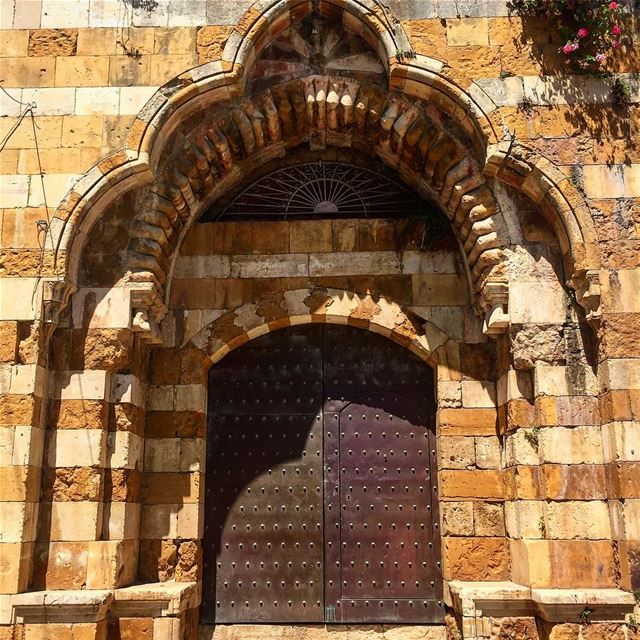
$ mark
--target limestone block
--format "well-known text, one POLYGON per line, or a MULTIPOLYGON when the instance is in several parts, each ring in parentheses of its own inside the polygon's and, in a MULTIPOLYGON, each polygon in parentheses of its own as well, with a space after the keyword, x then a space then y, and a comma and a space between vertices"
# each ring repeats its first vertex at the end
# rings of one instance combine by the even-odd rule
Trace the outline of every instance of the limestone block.
POLYGON ((176 27, 201 25, 206 23, 206 3, 201 1, 199 2, 194 2, 191 0, 172 0, 168 4, 168 18, 167 23, 169 27, 176 27))
POLYGON ((120 101, 117 113, 121 115, 129 115, 138 114, 147 102, 153 95, 158 88, 154 86, 129 86, 120 88, 120 101))
POLYGON ((555 366, 539 365, 534 368, 534 390, 535 396, 547 395, 554 396, 597 395, 599 390, 597 378, 590 367, 578 365, 572 366, 555 366))
POLYGON ((0 13, 1 23, 6 26, 2 28, 10 28, 11 18, 8 14, 5 18, 5 11, 13 11, 13 29, 36 29, 40 27, 41 21, 41 8, 42 0, 11 0, 8 2, 0 3, 0 13))
MULTIPOLYGON (((640 359, 608 359, 601 364, 599 370, 601 377, 603 383, 607 389, 615 390, 620 389, 628 389, 633 390, 640 389, 640 359)), ((0 279, 0 287, 2 282, 0 279)))
POLYGON ((153 504, 151 505, 142 505, 140 532, 141 539, 169 539, 177 537, 178 527, 178 513, 179 505, 153 504))
POLYGON ((205 467, 205 440, 201 438, 182 438, 180 444, 180 471, 204 471, 205 467))
POLYGON ((467 284, 463 276, 459 274, 427 274, 425 275, 412 275, 412 282, 413 304, 418 305, 430 306, 451 305, 462 305, 468 303, 469 299, 467 284))
POLYGON ((128 14, 119 0, 90 0, 89 21, 89 26, 93 28, 124 27, 130 26, 127 23, 128 14))
POLYGON ((2 206, 8 208, 14 208, 24 207, 27 205, 29 194, 30 176, 14 175, 2 175, 0 178, 0 189, 2 193, 2 206))
POLYGON ((441 380, 437 382, 437 392, 438 408, 453 408, 462 406, 462 389, 461 382, 457 381, 451 381, 441 380))
POLYGON ((558 282, 552 280, 545 282, 511 282, 509 288, 509 316, 512 324, 524 324, 528 323, 541 324, 561 324, 565 321, 567 313, 567 298, 565 293, 558 282))
POLYGON ((174 393, 175 387, 170 385, 151 385, 149 387, 147 399, 147 407, 148 411, 170 411, 174 409, 174 393))
POLYGON ((495 407, 496 403, 496 387, 495 383, 485 381, 463 380, 461 384, 462 386, 462 396, 463 406, 471 408, 476 407, 480 408, 485 407, 495 407))
MULTIPOLYGON (((38 467, 41 463, 44 446, 44 436, 45 432, 41 429, 28 425, 19 425, 12 429, 7 429, 6 431, 13 434, 13 440, 10 455, 10 459, 7 464, 19 466, 31 466, 38 467)), ((5 457, 1 452, 0 456, 5 457)))
POLYGON ((183 411, 206 412, 206 387, 200 384, 191 384, 189 385, 177 385, 175 388, 175 411, 183 411))
POLYGON ((490 537, 494 536, 497 537, 505 535, 505 523, 504 508, 501 503, 481 502, 473 502, 474 530, 476 536, 490 537))
POLYGON ((0 523, 2 523, 0 530, 0 543, 30 542, 36 539, 37 513, 38 515, 39 504, 32 502, 0 502, 0 523))
POLYGON ((444 574, 446 579, 473 581, 498 580, 507 580, 510 576, 510 564, 508 542, 505 538, 472 538, 450 537, 443 539, 444 574))
POLYGON ((442 535, 446 536, 450 535, 465 536, 470 536, 474 534, 473 517, 473 502, 442 502, 440 506, 442 526, 442 535))
POLYGON ((449 499, 491 498, 500 499, 504 497, 505 489, 501 473, 494 470, 441 470, 439 474, 440 493, 442 498, 449 499))
POLYGON ((138 407, 143 407, 145 399, 145 385, 139 378, 131 374, 113 374, 111 377, 111 388, 109 398, 110 402, 115 403, 124 403, 131 404, 138 407))
POLYGON ((107 444, 107 460, 110 468, 115 469, 132 469, 139 468, 142 456, 144 441, 140 436, 127 431, 117 431, 108 433, 107 444))
POLYGON ((575 538, 596 539, 611 539, 611 528, 608 508, 605 501, 592 501, 584 502, 570 501, 568 502, 547 502, 546 507, 546 530, 548 538, 569 539, 575 538))
POLYGON ((437 439, 439 459, 439 468, 444 469, 464 469, 473 468, 475 460, 475 454, 474 441, 473 437, 457 436, 441 436, 437 439))
POLYGON ((154 472, 175 472, 181 470, 181 438, 147 438, 145 442, 144 451, 144 467, 145 471, 154 472))
POLYGON ((4 31, 0 45, 0 57, 15 57, 26 56, 29 38, 29 31, 16 29, 9 31, 6 23, 2 23, 2 28, 4 31))
POLYGON ((72 27, 87 27, 89 24, 89 0, 42 0, 42 10, 41 27, 56 29, 72 27))
POLYGON ((287 254, 283 255, 272 254, 268 255, 234 256, 231 261, 231 278, 262 278, 285 277, 304 277, 308 275, 309 267, 309 256, 305 254, 287 254))
POLYGON ((602 445, 601 427, 596 426, 586 426, 571 428, 561 427, 542 428, 539 433, 539 450, 541 462, 545 462, 565 464, 602 464, 604 460, 602 445))
POLYGON ((65 195, 73 185, 78 178, 77 174, 62 173, 58 174, 50 174, 44 175, 42 181, 33 175, 30 185, 28 204, 29 207, 41 207, 45 205, 45 193, 46 195, 46 202, 50 206, 59 204, 65 195))
MULTIPOLYGON (((68 57, 60 57, 56 58, 55 82, 55 87, 100 87, 108 85, 109 67, 109 58, 101 56, 72 56, 68 57)), ((92 126, 95 126, 96 121, 92 121, 92 126)))
POLYGON ((475 437, 475 462, 477 467, 481 469, 497 469, 501 468, 501 450, 500 443, 497 437, 475 437))
POLYGON ((75 111, 76 88, 72 87, 44 87, 42 88, 25 88, 22 92, 22 102, 34 102, 37 106, 34 111, 37 116, 57 116, 72 115, 75 111))
POLYGON ((372 252, 316 253, 309 254, 309 275, 313 277, 337 275, 383 275, 400 273, 399 256, 395 251, 374 251, 372 252))
POLYGON ((76 100, 75 115, 103 115, 118 114, 120 99, 120 87, 92 87, 90 88, 78 88, 76 91, 76 100))
POLYGON ((512 538, 531 538, 538 539, 544 537, 544 529, 545 525, 544 512, 544 503, 540 501, 528 500, 520 500, 512 502, 506 502, 504 506, 505 516, 505 523, 507 534, 512 538))
POLYGON ((100 370, 74 371, 59 371, 55 372, 50 381, 50 385, 49 392, 52 397, 64 400, 80 399, 87 400, 102 400, 108 398, 108 391, 109 377, 106 371, 100 370))
POLYGON ((467 18, 465 19, 447 19, 446 23, 447 29, 447 42, 448 46, 460 46, 464 47, 473 46, 489 46, 489 31, 488 27, 489 23, 486 18, 467 18))
POLYGON ((534 445, 535 441, 531 430, 521 428, 507 435, 505 442, 505 456, 507 466, 526 465, 535 465, 539 464, 539 454, 534 445))
POLYGON ((185 503, 178 506, 177 523, 177 537, 196 539, 201 538, 204 534, 204 519, 203 515, 204 509, 204 503, 185 503))
POLYGON ((624 517, 626 537, 629 540, 640 540, 640 499, 627 499, 624 503, 624 517))
POLYGON ((511 369, 498 379, 497 386, 497 403, 499 407, 511 400, 523 398, 530 399, 534 396, 530 376, 527 372, 511 369))
POLYGON ((100 115, 71 115, 63 117, 62 134, 61 146, 74 148, 91 147, 101 147, 103 143, 104 116, 100 115))
POLYGON ((131 539, 136 539, 139 533, 141 508, 141 504, 126 502, 110 502, 105 504, 103 533, 103 537, 110 540, 131 539))
POLYGON ((111 541, 101 541, 91 541, 88 545, 87 578, 87 589, 105 589, 123 586, 132 582, 136 575, 138 542, 133 540, 111 541))
MULTIPOLYGON (((174 274, 175 278, 226 278, 231 276, 231 257, 222 255, 187 255, 178 257, 174 274)), ((240 273, 240 264, 236 269, 236 274, 240 273)), ((232 277, 239 277, 237 274, 232 277)))
POLYGON ((103 503, 94 502, 52 502, 51 507, 51 517, 50 540, 55 541, 69 541, 96 540, 101 532, 103 503))
POLYGON ((616 164, 610 165, 600 164, 596 165, 584 165, 583 170, 584 187, 588 198, 601 199, 627 197, 631 198, 640 197, 640 164, 632 164, 626 165, 616 164))
POLYGON ((448 273, 452 274, 457 273, 455 257, 455 253, 450 251, 405 251, 401 253, 402 273, 406 274, 437 273, 448 273))
POLYGON ((616 271, 607 271, 601 272, 602 276, 601 281, 601 293, 603 302, 603 306, 608 312, 615 313, 636 313, 640 312, 640 269, 621 269, 616 271))
POLYGON ((3 59, 3 74, 4 84, 8 87, 31 87, 54 86, 54 78, 56 58, 52 57, 17 57, 3 59))
POLYGON ((75 429, 71 430, 57 430, 52 432, 47 447, 47 462, 50 467, 104 467, 107 453, 107 433, 100 429, 75 429))
POLYGON ((640 461, 640 422, 636 421, 630 421, 628 422, 613 422, 602 426, 604 457, 604 463, 622 461, 640 461))

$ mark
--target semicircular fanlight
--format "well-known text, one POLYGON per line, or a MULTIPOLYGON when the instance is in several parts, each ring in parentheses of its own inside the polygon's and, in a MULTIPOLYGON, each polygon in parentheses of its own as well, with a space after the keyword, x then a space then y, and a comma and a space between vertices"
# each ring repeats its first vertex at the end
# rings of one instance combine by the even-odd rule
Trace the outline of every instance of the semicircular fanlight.
POLYGON ((396 182, 379 173, 346 163, 320 162, 295 165, 277 170, 258 180, 238 195, 217 219, 221 220, 256 219, 284 219, 336 217, 370 217, 374 218, 417 214, 425 207, 418 197, 396 182))

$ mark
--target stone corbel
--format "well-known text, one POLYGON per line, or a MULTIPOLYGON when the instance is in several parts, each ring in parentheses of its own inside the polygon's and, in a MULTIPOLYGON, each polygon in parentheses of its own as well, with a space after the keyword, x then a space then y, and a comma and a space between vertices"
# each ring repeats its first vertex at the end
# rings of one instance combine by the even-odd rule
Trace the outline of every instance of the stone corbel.
POLYGON ((57 325, 59 320, 60 314, 67 304, 71 295, 75 292, 76 287, 63 280, 45 280, 43 284, 43 289, 42 306, 43 314, 42 319, 44 324, 53 325, 57 325))
POLYGON ((506 332, 509 326, 510 322, 508 311, 508 306, 509 286, 507 282, 489 281, 484 284, 480 297, 480 307, 484 313, 483 330, 484 335, 495 336, 506 332))
POLYGON ((137 283, 130 289, 131 319, 131 327, 140 339, 151 344, 162 344, 163 340, 161 336, 160 325, 167 312, 167 308, 163 302, 161 294, 154 283, 137 283))
POLYGON ((601 287, 600 283, 599 272, 595 270, 584 270, 576 273, 571 278, 570 285, 575 291, 577 303, 584 309, 587 321, 596 332, 600 324, 602 314, 601 305, 601 287))

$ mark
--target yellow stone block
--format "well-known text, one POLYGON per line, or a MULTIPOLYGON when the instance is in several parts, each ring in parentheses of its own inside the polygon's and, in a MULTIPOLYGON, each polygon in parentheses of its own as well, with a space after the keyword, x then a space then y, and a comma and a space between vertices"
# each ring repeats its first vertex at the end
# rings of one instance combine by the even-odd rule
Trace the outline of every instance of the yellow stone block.
POLYGON ((466 18, 464 19, 447 19, 447 42, 448 46, 489 46, 489 31, 487 18, 466 18))
POLYGON ((0 30, 0 57, 17 57, 26 56, 28 47, 29 34, 28 30, 0 30))
POLYGON ((149 83, 152 85, 161 85, 178 75, 198 64, 195 52, 190 55, 154 55, 151 59, 151 70, 149 83))
POLYGON ((106 86, 108 78, 108 69, 109 63, 107 57, 93 56, 73 56, 69 57, 61 57, 57 58, 55 75, 55 86, 106 86))
POLYGON ((17 57, 4 60, 2 66, 3 87, 49 87, 54 86, 54 77, 56 65, 56 59, 52 57, 17 57))
POLYGON ((62 129, 62 147, 97 147, 102 145, 103 135, 103 120, 102 116, 94 115, 89 116, 65 116, 62 129))

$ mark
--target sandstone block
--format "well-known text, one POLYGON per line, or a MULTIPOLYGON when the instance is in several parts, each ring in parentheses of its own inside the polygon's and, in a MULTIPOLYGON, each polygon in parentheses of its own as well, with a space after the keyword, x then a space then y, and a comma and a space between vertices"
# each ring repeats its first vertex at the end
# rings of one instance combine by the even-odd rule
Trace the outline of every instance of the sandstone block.
POLYGON ((586 366, 577 365, 575 366, 536 366, 534 370, 534 389, 535 395, 565 396, 584 395, 598 395, 598 382, 591 369, 586 366))
POLYGON ((460 46, 464 47, 471 46, 489 46, 489 22, 487 18, 466 18, 464 19, 447 19, 446 23, 447 31, 447 42, 448 46, 460 46))
POLYGON ((606 482, 605 467, 601 465, 570 465, 546 464, 541 466, 544 495, 552 500, 595 500, 604 499, 606 495, 606 482))
POLYGON ((474 502, 473 507, 474 530, 475 536, 499 537, 505 535, 505 523, 504 508, 501 503, 479 502, 474 502))
POLYGON ((540 501, 530 500, 519 500, 512 502, 506 502, 504 506, 506 531, 511 538, 530 538, 537 539, 545 537, 545 528, 544 503, 540 501))
POLYGON ((164 82, 159 83, 150 81, 151 69, 151 56, 144 55, 140 57, 133 57, 125 55, 115 55, 105 59, 108 63, 108 86, 124 87, 153 85, 152 86, 156 87, 164 82))
POLYGON ((571 428, 555 427, 542 429, 539 434, 539 451, 541 461, 565 464, 602 464, 604 460, 603 453, 600 427, 589 426, 571 428))
POLYGON ((547 534, 549 538, 566 539, 580 538, 591 539, 606 539, 611 537, 611 528, 608 508, 605 502, 593 501, 584 502, 571 501, 567 502, 548 502, 546 506, 546 516, 547 534))
POLYGON ((640 313, 640 301, 638 301, 638 291, 640 291, 640 271, 636 269, 620 269, 615 271, 606 271, 602 272, 601 285, 602 298, 609 313, 640 313))
POLYGON ((96 87, 107 86, 108 78, 108 58, 99 56, 73 56, 69 57, 62 57, 56 58, 55 79, 55 87, 75 87, 79 86, 96 87))
POLYGON ((440 495, 445 499, 486 498, 500 499, 504 497, 504 486, 501 473, 493 470, 449 470, 439 472, 440 495))
POLYGON ((34 588, 39 589, 83 589, 86 583, 86 577, 88 550, 88 542, 53 542, 49 543, 39 543, 36 548, 36 552, 34 560, 34 588))
POLYGON ((462 380, 462 401, 464 407, 473 408, 485 408, 494 407, 496 403, 496 392, 495 383, 486 381, 466 380, 462 380))
POLYGON ((3 26, 3 34, 0 40, 0 57, 5 58, 23 57, 27 55, 27 50, 29 39, 29 30, 17 30, 19 29, 8 30, 4 24, 3 26))
POLYGON ((101 147, 103 143, 103 117, 100 115, 88 115, 84 116, 76 115, 63 117, 62 140, 62 146, 67 147, 101 147))
POLYGON ((197 57, 195 50, 189 54, 178 55, 174 54, 170 55, 156 55, 150 56, 150 67, 149 84, 160 86, 169 80, 193 67, 197 65, 197 57))
POLYGON ((76 54, 77 38, 78 33, 76 29, 36 29, 29 32, 28 53, 29 56, 43 57, 48 56, 72 56, 76 54))
POLYGON ((106 461, 106 449, 107 435, 104 431, 96 429, 76 429, 72 430, 62 430, 52 432, 47 446, 47 462, 50 467, 72 467, 81 466, 92 467, 96 466, 103 467, 106 461))
POLYGON ((606 388, 613 390, 620 389, 624 389, 633 390, 640 389, 640 359, 610 359, 605 361, 601 365, 601 372, 602 380, 606 388))
POLYGON ((474 534, 473 511, 473 503, 469 502, 442 502, 440 506, 442 525, 442 535, 449 536, 471 536, 474 534))
POLYGON ((508 542, 503 538, 479 538, 445 537, 443 543, 444 577, 450 580, 468 580, 472 581, 493 580, 508 580, 510 576, 510 564, 508 542))
POLYGON ((92 502, 52 502, 50 509, 50 540, 55 541, 71 541, 96 540, 100 533, 102 522, 102 503, 92 502))
POLYGON ((55 76, 56 58, 52 57, 17 57, 3 59, 3 86, 10 87, 50 87, 54 86, 55 76))
POLYGON ((475 463, 475 454, 474 441, 473 437, 457 436, 442 436, 438 438, 439 468, 444 469, 468 469, 473 467, 475 463))
POLYGON ((207 25, 198 29, 197 33, 196 44, 198 56, 198 60, 200 64, 215 60, 220 59, 225 45, 231 30, 229 26, 207 25))
POLYGON ((634 421, 627 422, 612 422, 602 426, 604 457, 604 462, 631 461, 640 461, 640 422, 634 421))
POLYGON ((497 413, 495 409, 452 409, 448 408, 439 410, 437 416, 440 433, 450 435, 469 435, 488 436, 496 434, 496 429, 497 413))
POLYGON ((477 467, 481 469, 499 469, 501 466, 501 448, 499 440, 494 437, 475 437, 475 462, 477 467))
POLYGON ((426 275, 412 275, 413 301, 414 305, 432 306, 447 305, 459 305, 466 304, 468 297, 467 286, 462 277, 458 274, 430 274, 426 275))

